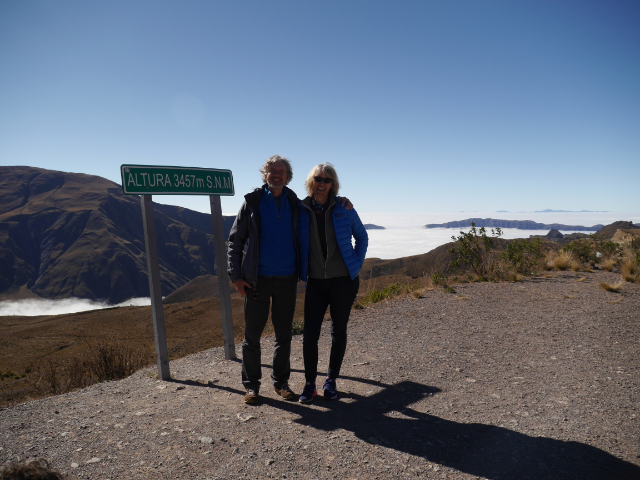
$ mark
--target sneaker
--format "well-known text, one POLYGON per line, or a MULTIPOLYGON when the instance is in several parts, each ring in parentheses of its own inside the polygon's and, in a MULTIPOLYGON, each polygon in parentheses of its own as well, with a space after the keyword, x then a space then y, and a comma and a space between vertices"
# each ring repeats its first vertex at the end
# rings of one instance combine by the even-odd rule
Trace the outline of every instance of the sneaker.
POLYGON ((246 393, 243 400, 245 404, 258 404, 259 402, 259 395, 257 390, 251 389, 247 389, 246 393))
POLYGON ((333 400, 338 397, 338 393, 335 379, 331 379, 328 376, 324 383, 323 390, 324 388, 324 398, 327 400, 333 400))
POLYGON ((299 398, 299 402, 304 404, 311 403, 318 394, 316 388, 316 384, 311 382, 307 382, 304 388, 302 393, 299 398))
POLYGON ((287 382, 283 382, 279 387, 275 385, 274 384, 274 389, 276 393, 286 400, 293 401, 296 397, 294 393, 290 388, 287 382))

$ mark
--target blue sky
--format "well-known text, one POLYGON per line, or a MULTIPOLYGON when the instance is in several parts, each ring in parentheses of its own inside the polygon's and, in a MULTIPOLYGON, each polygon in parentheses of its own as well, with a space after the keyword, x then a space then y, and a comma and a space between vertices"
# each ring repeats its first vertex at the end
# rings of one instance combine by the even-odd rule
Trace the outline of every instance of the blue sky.
MULTIPOLYGON (((119 182, 119 165, 126 163, 224 168, 232 169, 237 195, 221 199, 224 213, 236 213, 245 193, 260 183, 258 168, 273 153, 291 158, 295 172, 291 187, 301 195, 303 179, 314 164, 330 160, 337 168, 344 192, 362 212, 532 211, 541 209, 640 211, 640 133, 640 2, 632 1, 388 1, 309 2, 257 1, 107 1, 0 1, 0 164, 24 165, 97 175, 119 182)), ((154 197, 158 201, 208 212, 207 197, 154 197)))

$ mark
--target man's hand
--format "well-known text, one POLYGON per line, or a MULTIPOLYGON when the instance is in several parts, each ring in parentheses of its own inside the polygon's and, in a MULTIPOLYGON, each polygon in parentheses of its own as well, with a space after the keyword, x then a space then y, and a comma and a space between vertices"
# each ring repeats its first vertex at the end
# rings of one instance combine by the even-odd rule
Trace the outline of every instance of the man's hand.
POLYGON ((337 199, 341 202, 341 206, 344 207, 345 207, 346 204, 346 210, 350 210, 354 208, 353 205, 347 197, 337 197, 337 199))
POLYGON ((251 288, 251 285, 247 282, 242 279, 240 279, 234 282, 236 289, 240 294, 243 297, 247 295, 247 290, 245 290, 245 287, 251 288))

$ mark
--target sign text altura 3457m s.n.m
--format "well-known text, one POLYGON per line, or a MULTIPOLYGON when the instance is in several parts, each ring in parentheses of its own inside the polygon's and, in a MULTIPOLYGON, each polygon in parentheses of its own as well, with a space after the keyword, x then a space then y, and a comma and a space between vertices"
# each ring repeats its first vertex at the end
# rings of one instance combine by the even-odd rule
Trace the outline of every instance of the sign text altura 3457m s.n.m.
POLYGON ((230 170, 167 166, 129 165, 121 165, 121 172, 123 193, 127 194, 148 195, 153 194, 172 195, 206 195, 229 196, 234 195, 234 188, 232 174, 230 170))

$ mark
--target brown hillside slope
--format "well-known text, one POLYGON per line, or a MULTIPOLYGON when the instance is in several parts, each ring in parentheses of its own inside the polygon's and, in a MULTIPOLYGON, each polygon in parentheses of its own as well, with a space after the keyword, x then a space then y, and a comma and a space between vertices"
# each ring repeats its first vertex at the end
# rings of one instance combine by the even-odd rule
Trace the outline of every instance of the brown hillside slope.
POLYGON ((616 221, 611 224, 607 225, 600 229, 597 233, 605 236, 610 239, 619 229, 636 231, 640 232, 640 227, 635 226, 631 221, 616 221))
MULTIPOLYGON (((149 295, 144 237, 139 196, 124 196, 119 185, 103 178, 89 175, 61 172, 29 167, 0 167, 0 300, 37 296, 53 299, 74 297, 118 303, 129 298, 149 295)), ((210 216, 178 207, 154 204, 154 214, 157 234, 163 295, 168 294, 197 276, 215 273, 215 257, 210 216)), ((229 230, 233 217, 226 217, 225 230, 229 230)))

